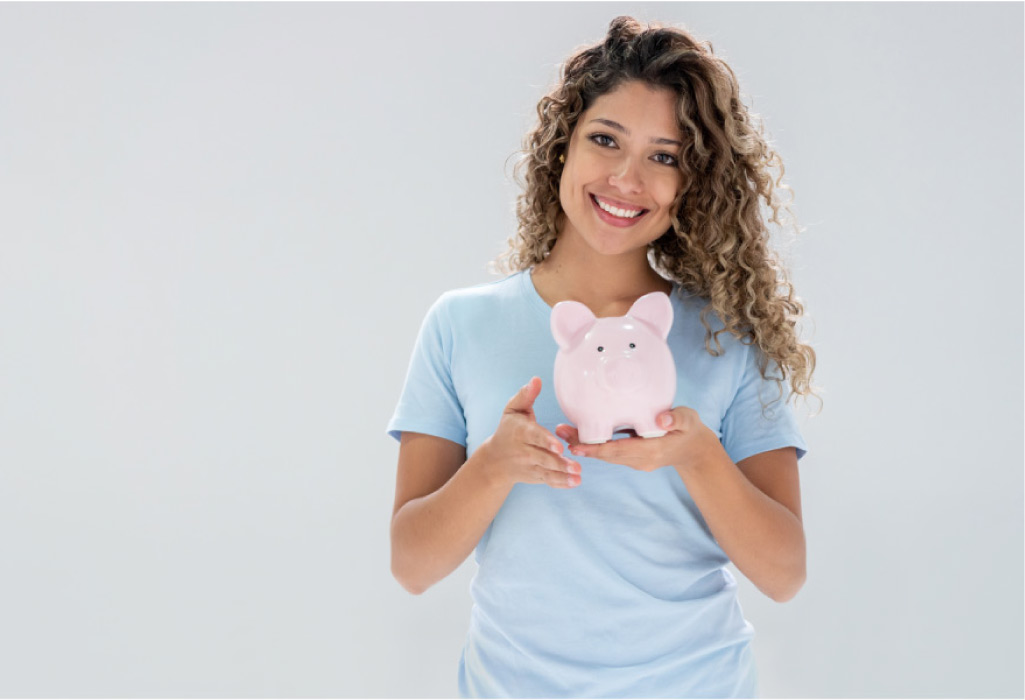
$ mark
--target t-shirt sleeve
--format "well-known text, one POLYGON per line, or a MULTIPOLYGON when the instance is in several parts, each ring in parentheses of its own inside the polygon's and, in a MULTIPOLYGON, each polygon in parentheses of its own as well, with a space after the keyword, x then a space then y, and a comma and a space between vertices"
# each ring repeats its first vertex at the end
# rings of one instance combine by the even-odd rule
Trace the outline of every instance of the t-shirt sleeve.
MULTIPOLYGON (((721 430, 723 446, 734 463, 761 452, 792 446, 796 448, 797 458, 802 458, 807 450, 807 445, 798 427, 792 406, 786 402, 790 394, 787 384, 783 383, 781 397, 776 380, 762 378, 757 365, 761 352, 756 346, 738 345, 748 352, 739 388, 722 421, 721 430), (763 401, 766 405, 763 415, 763 401)), ((770 361, 769 372, 771 378, 774 364, 770 361)))
POLYGON ((403 431, 423 433, 447 439, 465 446, 467 441, 466 419, 452 379, 452 329, 446 310, 446 301, 443 295, 429 310, 421 326, 408 368, 406 379, 395 411, 387 427, 387 434, 399 441, 403 431))

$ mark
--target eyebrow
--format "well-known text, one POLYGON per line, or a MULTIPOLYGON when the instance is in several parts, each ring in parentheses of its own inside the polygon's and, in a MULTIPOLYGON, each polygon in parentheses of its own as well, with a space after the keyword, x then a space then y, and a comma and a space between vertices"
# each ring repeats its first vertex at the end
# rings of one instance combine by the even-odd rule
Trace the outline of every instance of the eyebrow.
MULTIPOLYGON (((598 122, 605 125, 626 135, 630 136, 629 130, 619 123, 612 120, 601 118, 596 118, 589 121, 594 122, 598 122)), ((683 144, 679 141, 666 138, 652 138, 650 143, 668 145, 674 145, 681 148, 683 144)))

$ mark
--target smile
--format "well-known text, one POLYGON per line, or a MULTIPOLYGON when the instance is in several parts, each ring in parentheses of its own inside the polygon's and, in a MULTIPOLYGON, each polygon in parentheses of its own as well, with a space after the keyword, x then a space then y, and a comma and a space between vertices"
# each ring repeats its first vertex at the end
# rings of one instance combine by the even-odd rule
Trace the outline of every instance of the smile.
POLYGON ((647 209, 628 209, 616 207, 590 193, 589 197, 595 210, 600 218, 604 221, 618 227, 625 227, 633 225, 643 217, 648 211, 647 209))

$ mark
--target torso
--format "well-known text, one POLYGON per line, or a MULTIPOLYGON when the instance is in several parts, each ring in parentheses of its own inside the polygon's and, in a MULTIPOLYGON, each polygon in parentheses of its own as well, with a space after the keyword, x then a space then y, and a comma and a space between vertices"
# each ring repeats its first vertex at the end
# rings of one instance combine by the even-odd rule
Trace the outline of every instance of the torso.
POLYGON ((548 305, 553 307, 561 301, 571 300, 583 303, 599 318, 625 315, 636 300, 645 294, 657 291, 670 295, 674 285, 660 276, 652 270, 650 277, 623 298, 611 298, 607 296, 569 288, 556 273, 546 268, 543 263, 535 266, 531 279, 538 294, 548 305))

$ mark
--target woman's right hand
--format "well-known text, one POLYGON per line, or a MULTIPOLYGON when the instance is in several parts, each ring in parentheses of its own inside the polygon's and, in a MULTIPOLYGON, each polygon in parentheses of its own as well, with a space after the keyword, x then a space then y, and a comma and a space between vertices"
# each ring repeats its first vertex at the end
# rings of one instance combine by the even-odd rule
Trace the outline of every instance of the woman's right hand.
POLYGON ((480 469, 493 479, 511 485, 517 483, 544 483, 555 488, 573 488, 581 483, 579 463, 561 456, 564 446, 557 437, 537 423, 532 406, 541 390, 541 379, 535 376, 511 398, 504 410, 497 429, 475 452, 473 457, 480 459, 480 469))

